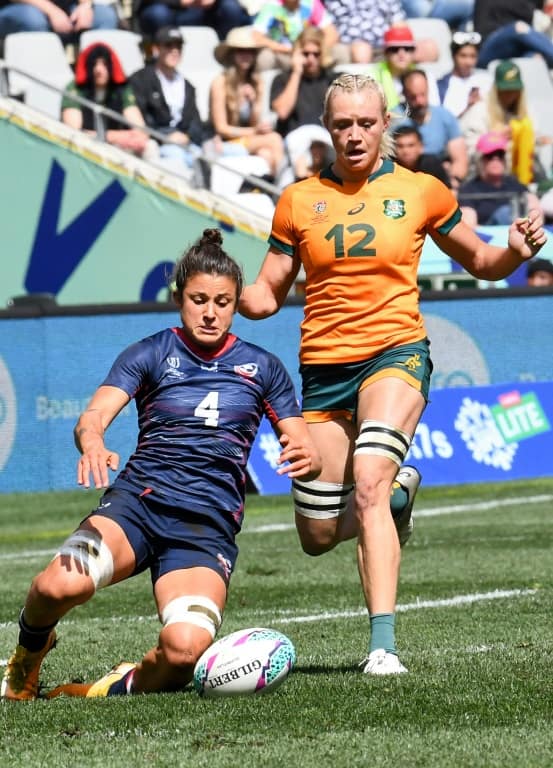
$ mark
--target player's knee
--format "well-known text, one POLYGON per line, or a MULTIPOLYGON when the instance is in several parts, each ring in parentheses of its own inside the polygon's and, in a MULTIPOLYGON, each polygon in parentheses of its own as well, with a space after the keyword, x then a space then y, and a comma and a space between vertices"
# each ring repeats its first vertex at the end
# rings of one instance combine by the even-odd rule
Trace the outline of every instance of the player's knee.
POLYGON ((189 625, 179 625, 175 624, 161 629, 159 644, 167 665, 174 669, 177 674, 183 674, 186 678, 190 678, 190 674, 202 653, 211 643, 210 637, 189 625))
POLYGON ((82 604, 93 596, 95 589, 89 579, 84 579, 79 575, 68 574, 55 568, 48 568, 36 576, 31 584, 30 593, 31 600, 51 607, 65 605, 71 607, 82 604))
POLYGON ((295 478, 292 487, 296 520, 296 526, 301 546, 304 552, 312 556, 321 555, 335 547, 338 542, 337 534, 340 519, 345 513, 347 505, 353 486, 316 480, 304 482, 295 478))
POLYGON ((311 556, 319 556, 329 551, 335 547, 338 542, 337 535, 337 519, 326 521, 307 519, 296 513, 296 528, 302 551, 311 556))
POLYGON ((163 626, 160 636, 160 646, 169 665, 175 668, 188 670, 197 660, 214 639, 220 627, 222 620, 220 609, 212 599, 199 595, 178 597, 169 602, 162 611, 161 618, 163 626))

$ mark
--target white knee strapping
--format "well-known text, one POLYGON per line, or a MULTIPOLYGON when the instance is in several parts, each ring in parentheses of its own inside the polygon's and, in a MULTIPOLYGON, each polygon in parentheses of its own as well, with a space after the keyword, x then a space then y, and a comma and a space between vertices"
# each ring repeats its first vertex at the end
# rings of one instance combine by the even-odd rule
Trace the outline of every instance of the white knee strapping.
POLYGON ((368 454, 385 456, 401 466, 410 447, 411 437, 404 431, 383 422, 367 419, 362 422, 359 435, 356 441, 354 454, 368 454))
POLYGON ((220 611, 217 605, 210 599, 204 596, 181 596, 170 601, 165 607, 161 616, 161 621, 164 627, 176 623, 191 623, 208 631, 213 639, 221 625, 222 620, 220 611))
POLYGON ((112 553, 99 534, 88 530, 80 529, 72 534, 63 544, 55 557, 70 556, 92 580, 96 589, 106 586, 112 581, 114 567, 112 553))
POLYGON ((318 519, 329 519, 337 517, 345 513, 348 497, 354 485, 346 485, 315 480, 304 482, 293 479, 292 490, 295 512, 307 518, 318 519))

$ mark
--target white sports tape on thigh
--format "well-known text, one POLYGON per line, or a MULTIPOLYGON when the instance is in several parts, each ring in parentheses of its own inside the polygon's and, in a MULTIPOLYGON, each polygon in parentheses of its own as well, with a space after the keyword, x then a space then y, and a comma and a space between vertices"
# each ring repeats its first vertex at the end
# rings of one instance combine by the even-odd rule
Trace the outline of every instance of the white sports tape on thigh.
POLYGON ((292 491, 295 509, 297 513, 305 517, 315 519, 329 519, 337 517, 345 513, 348 497, 354 485, 346 485, 315 480, 306 482, 301 482, 294 478, 292 486, 292 491))
POLYGON ((221 625, 222 620, 220 611, 217 605, 210 599, 204 596, 181 596, 170 601, 165 607, 161 616, 161 620, 164 627, 176 623, 191 623, 208 631, 213 639, 221 625))
POLYGON ((367 454, 385 456, 401 466, 410 447, 411 437, 402 430, 383 422, 367 419, 362 422, 359 435, 356 441, 354 454, 367 454))
POLYGON ((75 532, 65 541, 55 557, 71 556, 83 570, 92 580, 96 589, 106 586, 112 581, 114 567, 112 553, 98 533, 81 529, 75 532))

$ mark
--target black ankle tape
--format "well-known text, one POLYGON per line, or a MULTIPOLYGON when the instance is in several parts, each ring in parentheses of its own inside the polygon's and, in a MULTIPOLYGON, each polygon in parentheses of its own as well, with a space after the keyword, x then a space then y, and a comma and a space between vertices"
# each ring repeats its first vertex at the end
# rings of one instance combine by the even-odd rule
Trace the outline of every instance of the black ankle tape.
POLYGON ((35 652, 40 650, 46 645, 49 635, 56 625, 57 622, 45 627, 30 627, 25 621, 22 610, 19 617, 19 635, 18 644, 30 651, 35 652))

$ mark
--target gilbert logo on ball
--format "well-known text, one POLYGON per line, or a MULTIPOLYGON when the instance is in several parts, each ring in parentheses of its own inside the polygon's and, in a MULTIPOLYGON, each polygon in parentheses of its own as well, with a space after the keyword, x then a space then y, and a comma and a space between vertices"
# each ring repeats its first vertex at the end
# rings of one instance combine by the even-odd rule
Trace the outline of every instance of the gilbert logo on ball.
POLYGON ((294 646, 287 636, 275 630, 264 628, 248 628, 237 631, 222 638, 211 645, 198 660, 194 672, 194 686, 199 695, 207 698, 265 693, 274 690, 284 682, 295 663, 296 657, 294 646))

